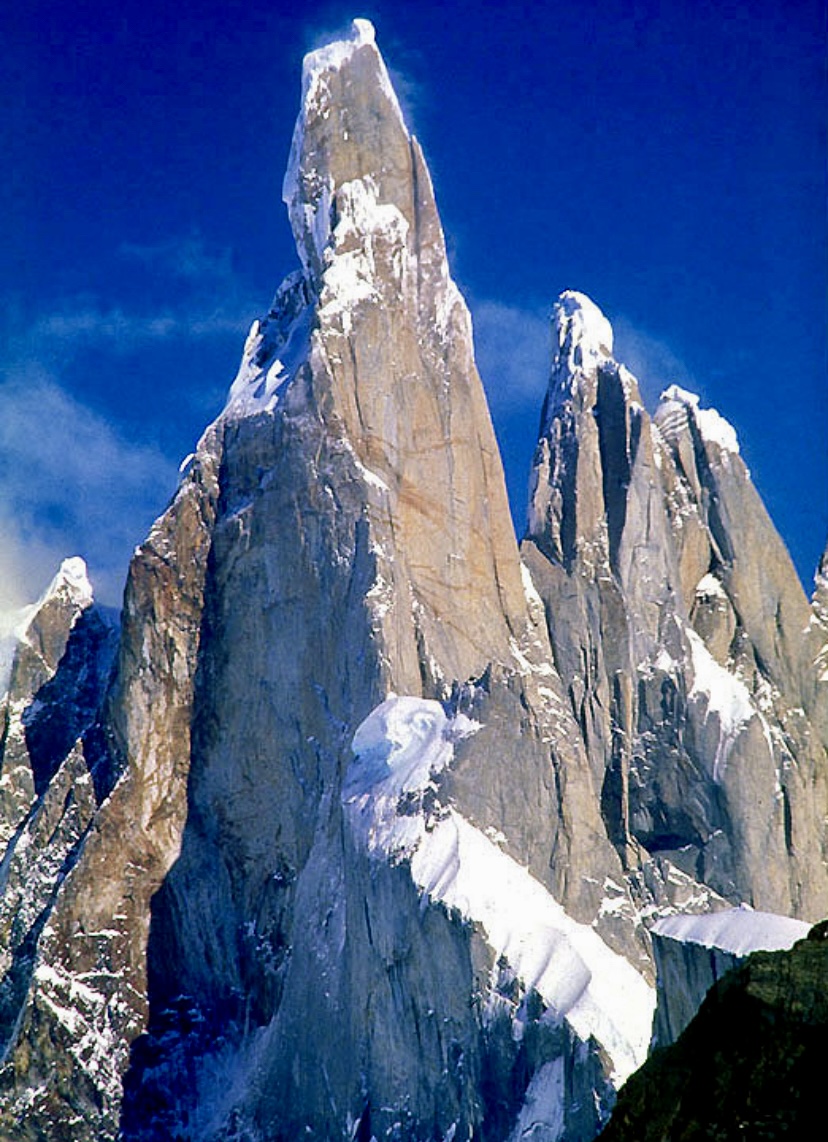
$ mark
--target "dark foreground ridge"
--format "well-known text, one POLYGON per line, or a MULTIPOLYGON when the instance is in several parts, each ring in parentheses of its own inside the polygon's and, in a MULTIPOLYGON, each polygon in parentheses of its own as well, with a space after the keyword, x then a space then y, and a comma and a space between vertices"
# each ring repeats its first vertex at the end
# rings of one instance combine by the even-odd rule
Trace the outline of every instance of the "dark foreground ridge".
POLYGON ((828 1023, 828 931, 823 921, 789 951, 754 953, 745 964, 726 976, 709 993, 692 1023, 674 1044, 656 1052, 622 1089, 610 1123, 600 1136, 603 1142, 661 1142, 665 1139, 699 1140, 748 1138, 753 1140, 802 1139, 817 1137, 824 1114, 824 1052, 828 1023))

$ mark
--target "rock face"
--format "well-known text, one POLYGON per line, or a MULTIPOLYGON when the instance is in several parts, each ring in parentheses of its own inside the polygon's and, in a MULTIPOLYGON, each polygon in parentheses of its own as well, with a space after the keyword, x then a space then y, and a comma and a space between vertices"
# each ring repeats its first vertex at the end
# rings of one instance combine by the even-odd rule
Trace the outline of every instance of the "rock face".
MULTIPOLYGON (((730 428, 679 390, 669 390, 652 422, 639 403, 634 378, 611 358, 612 329, 588 298, 567 292, 556 307, 558 344, 535 465, 528 537, 519 551, 511 525, 499 454, 474 360, 469 313, 450 276, 431 183, 419 146, 406 127, 368 23, 356 20, 351 38, 308 55, 284 194, 301 263, 251 330, 226 409, 201 440, 174 500, 136 554, 128 576, 118 657, 110 684, 65 699, 63 737, 98 742, 91 792, 68 859, 52 878, 24 975, 11 979, 0 1124, 21 1139, 452 1139, 591 1140, 609 1116, 617 1087, 646 1057, 655 1002, 649 924, 679 908, 700 913, 742 901, 815 918, 828 902, 824 861, 825 765, 812 663, 823 644, 817 619, 806 647, 797 636, 811 614, 783 548, 751 487, 730 428)), ((32 798, 78 792, 56 750, 2 787, 9 851, 32 798)), ((41 740, 58 734, 48 702, 41 740)))
MULTIPOLYGON (((3 699, 3 735, 0 744, 3 858, 0 867, 0 972, 0 1031, 4 1061, 20 1046, 19 1034, 55 900, 77 860, 94 821, 97 808, 112 787, 115 773, 102 724, 102 705, 118 643, 118 630, 110 615, 95 606, 83 561, 76 558, 66 560, 41 600, 20 616, 6 694, 3 699)), ((5 1102, 0 1115, 6 1134, 17 1128, 18 1119, 5 1102)), ((6 1065, 0 1073, 0 1084, 7 1089, 14 1071, 6 1065)))
POLYGON ((762 910, 817 917, 827 910, 824 819, 814 805, 826 805, 825 741, 815 722, 813 642, 803 638, 810 611, 789 558, 748 477, 733 430, 715 411, 701 409, 697 398, 673 385, 665 391, 652 421, 642 406, 635 379, 612 358, 612 329, 597 307, 582 295, 567 293, 556 305, 557 348, 534 466, 528 531, 522 554, 543 597, 555 659, 592 764, 607 830, 626 868, 675 865, 731 903, 745 901, 762 910))
POLYGON ((659 1142, 666 1138, 810 1138, 824 1114, 823 1079, 824 1042, 828 1020, 828 952, 823 925, 817 925, 809 939, 801 940, 790 951, 758 952, 716 984, 694 1019, 674 1045, 656 1052, 620 1092, 619 1101, 607 1128, 600 1135, 603 1142, 659 1142))
MULTIPOLYGON (((379 1136, 468 1136, 485 1121, 507 1132, 540 1066, 558 1061, 576 1136, 592 1136, 613 1095, 610 1072, 590 1038, 592 1024, 549 1028, 543 1014, 556 997, 535 990, 506 967, 505 997, 498 990, 497 953, 476 930, 474 909, 444 906, 438 892, 418 881, 407 860, 413 851, 375 852, 342 804, 356 728, 392 694, 444 704, 452 726, 462 719, 479 724, 432 791, 429 765, 421 782, 403 790, 398 810, 412 827, 455 814, 496 860, 486 829, 529 871, 546 900, 551 889, 582 919, 594 918, 607 867, 621 871, 608 840, 602 834, 595 791, 552 665, 542 613, 523 573, 510 524, 504 480, 472 350, 469 316, 447 270, 442 232, 417 141, 408 135, 370 32, 361 24, 350 41, 324 49, 306 60, 303 101, 284 190, 304 270, 283 283, 268 317, 254 325, 226 412, 214 434, 220 491, 203 596, 203 639, 194 688, 188 814, 179 857, 154 900, 148 952, 150 1026, 135 1048, 122 1124, 127 1137, 145 1137, 147 1105, 157 1105, 160 1120, 177 1129, 189 1119, 194 1137, 219 1137, 232 1129, 325 1137, 356 1130, 379 1136)), ((629 1031, 619 1068, 641 1055, 647 1032, 629 1031)), ((642 992, 638 1024, 647 1027, 651 993, 633 971, 631 986, 642 992)), ((413 718, 417 730, 444 707, 427 706, 413 718)))

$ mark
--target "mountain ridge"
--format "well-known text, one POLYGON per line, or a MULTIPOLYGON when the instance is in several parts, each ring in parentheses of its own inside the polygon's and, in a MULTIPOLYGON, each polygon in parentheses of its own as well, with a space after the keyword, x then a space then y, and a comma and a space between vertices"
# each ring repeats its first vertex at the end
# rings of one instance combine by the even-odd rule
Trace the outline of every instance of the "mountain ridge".
MULTIPOLYGON (((528 536, 517 547, 499 454, 474 358, 469 312, 450 276, 432 185, 418 145, 406 129, 368 22, 357 20, 351 37, 307 56, 285 194, 302 268, 285 278, 267 315, 253 323, 226 408, 203 435, 173 501, 132 559, 113 678, 94 703, 108 774, 69 866, 46 878, 50 896, 30 948, 31 980, 15 996, 0 1084, 0 1123, 25 1119, 25 1137, 152 1139, 165 1131, 196 1139, 290 1137, 592 1139, 608 1117, 620 1082, 644 1059, 654 996, 649 927, 659 915, 744 903, 815 919, 828 910, 824 689, 812 675, 825 645, 821 599, 812 612, 739 457, 733 430, 683 390, 669 389, 651 419, 630 373, 612 358, 612 328, 591 300, 569 290, 556 305, 556 351, 533 470, 528 536), (634 1001, 619 1017, 614 979, 634 1001)), ((63 760, 44 782, 56 797, 63 760)))

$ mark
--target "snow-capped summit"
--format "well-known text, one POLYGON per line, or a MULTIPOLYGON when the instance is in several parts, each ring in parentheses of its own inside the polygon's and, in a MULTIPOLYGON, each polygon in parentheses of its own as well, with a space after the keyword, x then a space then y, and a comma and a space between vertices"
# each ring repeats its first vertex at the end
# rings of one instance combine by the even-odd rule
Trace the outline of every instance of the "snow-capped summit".
MULTIPOLYGON (((69 557, 62 562, 57 572, 37 601, 0 615, 0 696, 6 691, 17 646, 21 641, 37 647, 41 652, 50 645, 49 630, 56 629, 58 633, 56 647, 61 647, 68 631, 83 611, 93 604, 94 597, 85 562, 81 557, 69 557)), ((57 664, 56 649, 46 650, 47 659, 53 667, 57 664)))
POLYGON ((585 294, 572 290, 567 290, 561 294, 553 309, 558 353, 561 364, 565 360, 569 368, 590 369, 601 361, 611 359, 613 352, 613 332, 611 324, 597 305, 585 294))
POLYGON ((310 53, 304 60, 301 104, 295 126, 283 191, 302 269, 285 279, 268 314, 252 326, 239 373, 231 389, 229 405, 233 415, 272 408, 286 396, 288 385, 310 352, 310 331, 317 318, 331 332, 348 338, 377 304, 389 312, 405 306, 428 331, 424 340, 449 337, 451 324, 470 342, 470 317, 449 274, 445 245, 430 178, 417 140, 409 133, 368 20, 356 20, 350 36, 310 53))
POLYGON ((552 420, 558 410, 568 407, 585 409, 594 405, 597 398, 598 376, 600 370, 612 367, 623 385, 625 395, 638 399, 637 383, 632 375, 622 366, 616 366, 613 357, 613 332, 611 324, 598 306, 585 294, 568 289, 559 296, 553 307, 552 316, 553 358, 543 414, 542 432, 548 431, 552 420))
POLYGON ((294 130, 288 165, 283 183, 283 195, 303 265, 312 278, 319 276, 335 218, 334 199, 350 183, 361 183, 379 203, 393 202, 409 168, 408 137, 401 110, 384 62, 375 44, 374 29, 368 20, 354 20, 351 35, 308 54, 304 59, 301 106, 294 130))
POLYGON ((92 604, 94 600, 93 588, 89 579, 87 566, 82 557, 74 556, 63 560, 56 574, 42 597, 41 602, 58 593, 65 592, 79 608, 85 608, 92 604))

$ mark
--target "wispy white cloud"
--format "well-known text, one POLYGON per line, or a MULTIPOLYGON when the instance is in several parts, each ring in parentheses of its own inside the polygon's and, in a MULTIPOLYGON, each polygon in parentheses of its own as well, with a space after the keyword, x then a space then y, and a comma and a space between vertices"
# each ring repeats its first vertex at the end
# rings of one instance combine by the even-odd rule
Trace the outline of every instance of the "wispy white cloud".
POLYGON ((545 394, 549 376, 551 345, 549 321, 541 311, 509 306, 498 301, 486 300, 472 305, 476 358, 493 413, 531 408, 534 416, 538 413, 545 394))
POLYGON ((121 257, 169 274, 174 277, 196 283, 201 288, 235 289, 239 282, 233 267, 232 251, 225 247, 210 247, 198 234, 185 237, 174 237, 155 244, 123 243, 119 251, 121 257))
POLYGON ((18 319, 10 335, 17 357, 41 357, 79 351, 91 346, 118 353, 133 353, 144 344, 173 340, 203 340, 227 336, 244 337, 253 318, 263 306, 244 279, 234 270, 231 251, 224 248, 209 248, 200 237, 173 238, 154 245, 123 244, 118 253, 126 264, 139 265, 165 300, 149 312, 115 299, 104 299, 88 293, 67 298, 27 324, 18 319))
POLYGON ((133 548, 174 489, 177 466, 156 448, 127 441, 113 426, 68 395, 49 374, 29 365, 24 374, 14 369, 0 387, 0 606, 17 606, 35 599, 67 555, 81 554, 91 566, 98 596, 108 604, 119 605, 127 563, 133 548))
POLYGON ((152 314, 130 313, 119 307, 111 307, 79 298, 37 320, 26 332, 31 349, 39 343, 48 343, 53 353, 59 340, 63 349, 93 344, 115 352, 130 353, 139 349, 142 343, 164 341, 176 338, 192 338, 201 339, 231 334, 243 337, 251 323, 251 307, 231 313, 222 308, 205 308, 200 312, 178 312, 167 310, 152 314))
POLYGON ((673 383, 694 392, 700 391, 697 378, 666 341, 638 327, 625 317, 621 316, 613 319, 614 343, 614 356, 636 376, 645 405, 652 411, 656 405, 661 392, 673 383))
MULTIPOLYGON (((87 560, 99 597, 110 605, 119 603, 130 554, 161 510, 175 486, 178 457, 166 456, 159 446, 137 442, 122 420, 118 387, 97 386, 94 409, 70 390, 79 379, 116 374, 125 360, 136 385, 143 353, 170 345, 175 363, 168 376, 165 411, 154 414, 156 402, 148 399, 143 439, 162 437, 166 426, 153 420, 173 407, 186 411, 195 437, 212 411, 217 393, 233 376, 204 378, 195 388, 179 367, 188 352, 223 342, 222 355, 235 343, 240 349, 252 318, 262 307, 243 278, 234 269, 230 250, 210 248, 197 236, 149 245, 126 245, 118 252, 125 265, 146 276, 153 288, 135 295, 160 299, 155 311, 128 301, 133 284, 127 275, 123 292, 105 299, 92 294, 69 297, 34 316, 11 303, 6 307, 4 363, 0 373, 0 609, 32 601, 51 578, 63 557, 78 553, 87 560)), ((146 378, 148 396, 160 382, 156 374, 146 378)))

